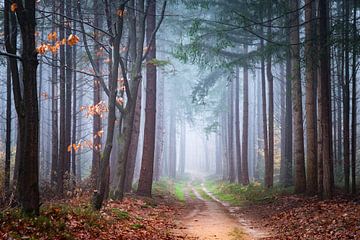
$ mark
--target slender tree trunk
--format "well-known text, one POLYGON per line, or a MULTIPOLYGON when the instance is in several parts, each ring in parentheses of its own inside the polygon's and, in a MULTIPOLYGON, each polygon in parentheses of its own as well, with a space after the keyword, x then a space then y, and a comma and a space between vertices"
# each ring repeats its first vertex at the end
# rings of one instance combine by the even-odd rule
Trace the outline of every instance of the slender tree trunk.
POLYGON ((7 71, 6 92, 6 135, 5 146, 6 144, 5 151, 5 157, 4 182, 5 186, 4 184, 5 196, 7 200, 10 195, 10 170, 11 148, 11 114, 12 116, 11 109, 11 75, 10 62, 11 61, 7 60, 7 71))
MULTIPOLYGON (((244 185, 248 185, 249 183, 248 162, 248 131, 249 109, 249 94, 248 73, 248 67, 245 65, 243 69, 243 116, 242 147, 242 184, 244 185)), ((244 47, 244 54, 247 54, 248 50, 248 48, 246 44, 244 47)))
MULTIPOLYGON (((111 73, 109 85, 110 96, 109 97, 109 107, 107 133, 106 141, 102 160, 100 166, 99 182, 98 186, 98 190, 94 192, 93 201, 93 205, 94 209, 98 210, 101 208, 103 201, 107 198, 107 194, 109 186, 109 161, 112 148, 115 125, 116 115, 116 105, 117 85, 119 72, 120 54, 120 45, 122 36, 123 26, 123 16, 117 15, 116 24, 115 23, 116 29, 113 31, 117 33, 112 40, 113 47, 112 52, 112 60, 111 73)), ((125 4, 121 4, 119 8, 120 11, 124 11, 125 4)), ((79 3, 78 1, 78 9, 80 9, 79 3)))
POLYGON ((156 118, 157 122, 156 137, 157 141, 154 143, 156 144, 155 149, 155 157, 154 176, 154 180, 158 181, 160 179, 161 171, 161 166, 163 162, 164 158, 163 159, 164 151, 164 80, 162 77, 158 77, 160 78, 157 78, 158 82, 157 87, 158 98, 157 99, 157 116, 156 118))
MULTIPOLYGON (((51 173, 51 185, 55 187, 58 177, 58 166, 59 154, 58 131, 58 87, 57 70, 57 66, 56 68, 58 57, 57 59, 57 54, 52 54, 51 81, 51 90, 52 102, 51 106, 52 136, 52 142, 51 173)), ((55 23, 56 17, 53 13, 52 20, 52 32, 56 32, 57 28, 55 23)), ((53 9, 54 13, 56 11, 57 5, 54 1, 53 9)), ((55 42, 53 40, 53 45, 55 42)))
MULTIPOLYGON (((73 96, 72 105, 72 122, 73 126, 72 131, 72 141, 71 139, 72 144, 77 144, 77 115, 77 108, 78 110, 77 101, 77 93, 78 95, 77 88, 77 74, 74 70, 73 75, 73 93, 72 98, 73 96)), ((77 150, 73 149, 72 148, 72 153, 71 160, 72 160, 71 165, 71 169, 72 175, 71 173, 73 187, 74 186, 76 186, 76 176, 77 170, 76 172, 77 164, 77 150)), ((73 46, 72 58, 73 68, 76 69, 77 67, 76 59, 77 57, 77 47, 73 46)), ((76 10, 74 13, 74 18, 78 18, 76 16, 76 10)), ((76 22, 74 22, 74 29, 76 29, 76 22)))
POLYGON ((319 35, 320 57, 320 74, 319 83, 320 93, 319 97, 320 101, 320 110, 321 114, 320 116, 322 143, 322 158, 318 161, 322 161, 323 173, 322 186, 323 184, 323 191, 322 196, 327 199, 332 197, 332 180, 331 167, 332 163, 331 154, 331 138, 330 134, 331 130, 330 122, 331 118, 330 97, 330 73, 328 35, 329 18, 328 11, 328 0, 319 0, 319 35))
POLYGON ((306 190, 309 195, 315 195, 317 192, 317 143, 316 134, 317 130, 316 125, 316 89, 315 76, 316 72, 315 67, 316 65, 314 59, 314 45, 313 41, 314 35, 313 21, 314 17, 313 10, 313 0, 306 0, 305 15, 305 23, 306 21, 305 30, 305 43, 306 41, 305 49, 306 71, 306 135, 307 139, 306 144, 307 144, 306 148, 307 152, 306 154, 307 158, 307 181, 306 190))
POLYGON ((240 95, 240 84, 239 67, 236 67, 236 73, 235 92, 235 147, 237 167, 238 179, 239 182, 242 182, 242 165, 241 148, 241 144, 240 137, 241 139, 240 132, 240 95))
MULTIPOLYGON (((65 155, 61 157, 65 160, 64 168, 65 166, 65 172, 66 180, 69 181, 70 179, 71 155, 69 150, 68 152, 68 148, 71 144, 71 126, 72 128, 71 119, 71 115, 72 107, 71 109, 72 89, 72 75, 73 73, 72 48, 68 43, 65 48, 66 55, 66 59, 65 86, 66 90, 65 101, 66 102, 65 109, 65 146, 66 148, 65 155)), ((72 0, 66 0, 66 16, 70 18, 72 17, 72 3, 71 5, 72 0)), ((66 37, 70 36, 71 32, 71 22, 68 21, 66 25, 66 37)))
POLYGON ((294 128, 295 131, 293 144, 294 148, 295 174, 295 190, 297 193, 301 193, 305 192, 306 188, 305 166, 304 155, 304 140, 302 104, 301 76, 300 69, 300 49, 299 45, 300 41, 299 36, 299 14, 298 9, 299 5, 298 0, 289 0, 290 8, 293 12, 290 18, 290 25, 295 27, 291 28, 290 38, 291 50, 291 63, 292 69, 291 74, 292 82, 293 104, 294 128))
MULTIPOLYGON (((63 196, 64 186, 65 162, 64 157, 67 151, 66 140, 66 124, 65 119, 66 111, 65 107, 66 103, 65 94, 65 85, 66 87, 65 78, 65 49, 64 45, 60 45, 60 52, 59 56, 60 60, 60 72, 59 76, 60 80, 60 117, 59 122, 60 120, 60 130, 59 149, 58 168, 57 172, 58 176, 57 187, 57 192, 59 196, 63 196)), ((61 2, 59 10, 60 18, 59 35, 60 39, 65 38, 64 23, 65 21, 64 16, 65 12, 64 6, 64 2, 61 2)))
MULTIPOLYGON (((269 111, 269 150, 268 148, 269 153, 268 160, 265 164, 265 172, 266 186, 271 187, 273 186, 274 164, 274 89, 273 85, 272 62, 272 55, 268 54, 266 62, 267 62, 266 66, 266 70, 268 85, 268 89, 269 111)), ((271 22, 270 20, 269 25, 267 32, 269 40, 271 41, 272 37, 271 26, 271 22)), ((268 18, 271 19, 272 17, 272 1, 270 1, 270 4, 268 8, 268 18)))
POLYGON ((350 189, 349 181, 350 171, 350 113, 350 82, 349 69, 350 71, 349 60, 349 14, 350 8, 348 0, 344 0, 345 14, 345 32, 344 30, 345 40, 344 42, 345 46, 345 79, 343 85, 343 134, 344 138, 343 142, 344 150, 344 177, 345 191, 348 193, 350 189))
MULTIPOLYGON (((94 135, 93 144, 94 146, 92 150, 91 178, 93 186, 95 187, 97 182, 99 179, 99 170, 101 154, 101 147, 100 149, 101 142, 101 138, 98 133, 101 131, 101 119, 100 115, 96 114, 93 117, 93 137, 94 135)), ((101 47, 98 42, 100 39, 100 33, 96 28, 102 27, 101 26, 101 14, 100 16, 101 11, 100 4, 99 0, 93 0, 94 18, 94 27, 95 25, 94 32, 94 48, 95 56, 94 60, 96 71, 99 72, 101 71, 101 64, 100 60, 101 52, 101 47)), ((100 80, 95 76, 93 84, 93 106, 97 105, 101 100, 101 91, 100 80)))
POLYGON ((228 109, 228 116, 229 114, 228 121, 228 159, 229 163, 228 167, 229 171, 229 181, 231 182, 235 182, 235 178, 234 159, 234 147, 233 149, 234 141, 234 83, 230 81, 228 88, 230 89, 228 89, 230 93, 228 99, 229 108, 228 109))
POLYGON ((156 66, 153 62, 156 58, 156 36, 151 42, 151 37, 156 27, 156 0, 149 0, 148 3, 149 4, 148 9, 147 24, 146 33, 147 45, 149 49, 149 52, 147 56, 146 75, 146 96, 145 119, 144 144, 143 149, 143 153, 140 174, 139 184, 137 192, 138 195, 147 196, 151 196, 152 185, 154 164, 155 144, 156 120, 156 83, 157 73, 156 66))
MULTIPOLYGON (((357 76, 356 78, 357 72, 357 51, 356 44, 353 45, 352 62, 352 130, 351 135, 352 133, 351 140, 352 138, 351 153, 351 174, 352 190, 352 194, 356 194, 356 146, 357 140, 356 142, 357 134, 357 86, 356 82, 357 76)), ((357 7, 357 0, 354 0, 353 3, 354 3, 353 18, 353 41, 356 42, 357 38, 357 30, 356 21, 357 13, 356 15, 357 7)))

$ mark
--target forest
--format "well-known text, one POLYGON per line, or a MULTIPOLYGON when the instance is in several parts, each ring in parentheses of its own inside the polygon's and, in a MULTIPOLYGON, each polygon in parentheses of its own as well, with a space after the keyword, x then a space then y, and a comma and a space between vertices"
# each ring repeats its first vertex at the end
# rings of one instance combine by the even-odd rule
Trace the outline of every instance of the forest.
POLYGON ((360 45, 360 2, 355 0, 65 0, 5 0, 0 2, 0 239, 85 239, 174 240, 295 239, 360 239, 360 131, 358 118, 360 45))

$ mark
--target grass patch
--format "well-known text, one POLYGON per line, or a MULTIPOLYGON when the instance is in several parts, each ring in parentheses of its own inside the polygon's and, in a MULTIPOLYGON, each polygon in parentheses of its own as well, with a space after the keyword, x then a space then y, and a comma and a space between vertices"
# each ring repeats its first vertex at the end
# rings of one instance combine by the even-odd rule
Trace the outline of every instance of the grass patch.
POLYGON ((210 191, 218 198, 222 201, 227 202, 233 205, 254 204, 268 203, 274 201, 277 196, 289 194, 293 192, 293 188, 286 188, 275 186, 270 189, 265 188, 259 183, 252 183, 247 186, 243 186, 239 184, 224 182, 206 181, 205 186, 210 191))
POLYGON ((153 184, 153 193, 157 195, 163 195, 161 196, 169 195, 169 194, 173 196, 178 200, 182 202, 186 201, 185 200, 185 194, 186 182, 184 181, 175 181, 170 179, 164 178, 153 184))
POLYGON ((130 218, 130 216, 128 212, 124 211, 121 210, 117 208, 113 208, 112 211, 118 220, 126 220, 130 218))
POLYGON ((184 194, 185 184, 186 186, 185 182, 178 182, 176 183, 175 184, 175 193, 174 191, 175 196, 179 201, 184 202, 185 200, 185 192, 184 194))
POLYGON ((194 187, 196 191, 200 194, 201 197, 206 200, 211 201, 212 199, 203 189, 201 185, 198 185, 194 187))

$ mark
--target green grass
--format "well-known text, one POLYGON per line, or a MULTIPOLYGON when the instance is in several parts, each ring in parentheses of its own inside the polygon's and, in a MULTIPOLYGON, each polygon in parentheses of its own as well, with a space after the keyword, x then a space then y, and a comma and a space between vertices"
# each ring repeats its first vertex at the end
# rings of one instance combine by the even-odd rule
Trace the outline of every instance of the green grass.
POLYGON ((170 179, 164 178, 153 184, 153 193, 157 195, 162 195, 162 196, 170 194, 175 197, 178 201, 184 202, 185 200, 185 196, 186 182, 184 181, 175 181, 170 179))
POLYGON ((125 211, 119 210, 121 209, 113 208, 112 211, 115 215, 118 220, 126 220, 130 218, 129 213, 125 211))
POLYGON ((286 188, 275 186, 270 189, 265 188, 259 183, 252 183, 247 186, 243 186, 239 184, 217 181, 219 182, 211 181, 206 181, 205 185, 207 189, 215 195, 218 199, 222 201, 227 202, 233 205, 254 204, 258 204, 272 202, 277 196, 289 194, 293 192, 293 188, 286 188))
POLYGON ((206 200, 211 201, 212 199, 203 189, 201 185, 197 185, 194 187, 197 192, 199 193, 202 198, 206 200))

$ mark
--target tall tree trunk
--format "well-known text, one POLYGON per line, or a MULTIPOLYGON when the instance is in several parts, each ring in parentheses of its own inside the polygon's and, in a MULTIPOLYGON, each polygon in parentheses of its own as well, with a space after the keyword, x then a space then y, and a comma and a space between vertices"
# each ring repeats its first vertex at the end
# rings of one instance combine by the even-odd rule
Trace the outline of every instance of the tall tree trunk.
MULTIPOLYGON (((72 98, 72 75, 73 73, 72 48, 68 43, 65 48, 66 54, 66 69, 65 76, 66 80, 65 81, 66 90, 65 103, 66 101, 65 110, 65 144, 66 148, 65 155, 61 157, 65 160, 64 168, 65 166, 65 172, 66 180, 68 181, 70 180, 71 156, 70 151, 68 151, 68 148, 71 144, 71 129, 72 125, 71 120, 71 114, 72 110, 71 106, 72 98)), ((71 19, 72 17, 72 0, 66 0, 66 16, 71 19)), ((70 36, 72 27, 71 22, 67 19, 66 30, 66 37, 70 36)))
POLYGON ((331 130, 330 122, 331 118, 330 97, 330 67, 329 60, 330 56, 329 52, 328 33, 329 20, 328 9, 328 0, 319 0, 319 36, 320 58, 320 74, 319 83, 320 93, 319 98, 320 104, 319 106, 321 114, 320 117, 321 129, 320 133, 322 137, 322 158, 318 160, 322 162, 323 172, 323 176, 322 181, 323 189, 322 196, 326 199, 332 197, 332 178, 331 167, 332 163, 331 154, 331 138, 330 134, 331 130))
POLYGON ((6 200, 10 195, 10 176, 11 144, 11 114, 12 116, 11 109, 11 69, 10 62, 11 61, 7 60, 7 71, 6 92, 6 135, 5 146, 6 144, 5 151, 5 155, 4 184, 4 188, 6 200))
MULTIPOLYGON (((264 152, 265 172, 264 181, 265 187, 269 188, 272 187, 273 182, 272 181, 272 177, 270 172, 269 174, 269 146, 268 139, 267 110, 266 89, 265 68, 265 59, 262 55, 260 64, 261 66, 261 83, 262 87, 261 91, 262 99, 262 118, 263 136, 264 146, 263 150, 264 152)), ((264 40, 260 38, 260 49, 264 49, 264 40)), ((263 26, 261 29, 263 36, 263 26)))
MULTIPOLYGON (((112 40, 112 57, 111 76, 109 76, 109 89, 110 93, 109 100, 109 107, 107 133, 106 141, 102 160, 100 166, 99 179, 98 184, 97 191, 94 192, 93 201, 93 209, 99 210, 102 206, 103 201, 107 198, 107 194, 109 186, 109 162, 112 148, 115 125, 116 115, 116 105, 117 85, 119 72, 120 54, 120 45, 122 36, 123 28, 123 16, 117 15, 116 22, 114 31, 116 34, 112 40)), ((119 11, 124 11, 125 3, 119 6, 119 11)), ((78 1, 78 8, 80 11, 80 4, 78 1)))
POLYGON ((306 154, 307 162, 307 181, 306 190, 309 195, 315 195, 317 192, 317 143, 316 134, 317 130, 316 125, 316 88, 315 77, 316 71, 315 66, 316 66, 313 55, 315 51, 314 50, 314 22, 313 24, 314 14, 313 10, 314 6, 314 1, 310 0, 306 0, 305 5, 305 23, 306 21, 305 30, 305 50, 306 72, 306 135, 307 139, 306 144, 307 144, 306 148, 307 152, 306 154))
MULTIPOLYGON (((248 68, 245 64, 243 70, 243 116, 242 147, 242 184, 244 185, 248 185, 249 183, 248 162, 248 131, 249 109, 249 94, 248 73, 248 68)), ((248 46, 244 44, 244 54, 246 55, 248 51, 248 46)))
MULTIPOLYGON (((265 164, 265 179, 267 179, 265 184, 268 188, 273 186, 274 164, 274 94, 273 85, 272 62, 272 58, 271 54, 268 54, 266 62, 267 62, 266 66, 266 70, 268 85, 268 89, 269 111, 269 145, 268 149, 269 153, 268 160, 265 164)), ((270 1, 270 3, 268 7, 268 19, 270 20, 269 25, 267 32, 268 37, 270 42, 272 41, 271 23, 272 13, 272 1, 270 1)))
MULTIPOLYGON (((19 158, 19 167, 17 187, 17 195, 22 211, 27 214, 39 215, 39 169, 38 149, 39 143, 39 127, 38 104, 36 73, 38 64, 36 47, 35 46, 35 28, 36 24, 35 13, 35 9, 36 1, 28 1, 23 5, 21 1, 16 1, 17 7, 15 11, 21 32, 23 49, 22 50, 22 83, 24 87, 24 92, 22 97, 20 87, 21 83, 19 79, 18 73, 12 70, 12 75, 15 105, 19 120, 20 153, 19 158)), ((10 11, 10 3, 5 0, 4 17, 5 33, 6 39, 10 36, 9 25, 9 14, 13 15, 10 11)), ((14 51, 7 41, 7 50, 14 51)), ((15 22, 11 20, 12 28, 15 22)), ((11 64, 17 64, 16 61, 11 64)), ((11 67, 15 70, 14 66, 11 67)))
POLYGON ((236 72, 235 93, 235 153, 237 165, 238 181, 242 183, 242 173, 241 148, 241 144, 240 137, 241 139, 240 132, 240 95, 240 84, 239 67, 236 67, 236 72))
POLYGON ((228 90, 230 93, 228 99, 228 116, 229 114, 228 121, 228 159, 229 163, 228 166, 229 176, 229 181, 231 182, 235 182, 235 178, 234 159, 234 147, 233 149, 234 141, 234 85, 233 81, 229 83, 228 90))
MULTIPOLYGON (((57 187, 57 192, 59 196, 63 196, 64 186, 65 162, 64 157, 67 151, 66 140, 66 125, 65 118, 66 112, 65 105, 66 107, 65 90, 66 85, 65 80, 65 46, 61 44, 59 52, 60 51, 59 57, 60 59, 60 72, 59 76, 60 80, 60 117, 59 122, 60 120, 60 130, 59 149, 58 168, 57 172, 58 176, 57 187)), ((64 15, 65 14, 64 1, 60 2, 60 6, 59 10, 60 18, 59 35, 60 39, 65 39, 64 22, 65 22, 64 15)))
MULTIPOLYGON (((101 119, 100 115, 96 114, 93 117, 93 137, 94 135, 93 144, 94 146, 92 150, 91 180, 94 187, 95 187, 97 182, 99 178, 98 173, 99 175, 99 170, 101 154, 101 150, 100 148, 101 142, 101 138, 98 133, 101 131, 101 119)), ((100 63, 101 47, 99 43, 100 38, 100 32, 96 28, 101 28, 101 14, 100 16, 101 11, 100 4, 99 0, 93 0, 94 18, 94 40, 95 38, 94 44, 94 48, 95 56, 94 60, 96 71, 99 72, 101 71, 101 61, 100 63)), ((101 101, 100 80, 95 76, 93 84, 93 106, 97 105, 101 101)))
MULTIPOLYGON (((73 123, 72 132, 72 141, 71 139, 72 144, 76 144, 77 142, 77 108, 78 110, 77 103, 77 93, 78 95, 77 88, 77 74, 75 70, 73 73, 73 80, 72 78, 73 84, 73 93, 72 98, 73 96, 72 105, 72 125, 73 123)), ((76 172, 77 164, 77 150, 73 149, 72 148, 71 165, 71 172, 72 182, 73 186, 76 186, 76 176, 77 170, 76 172)), ((77 59, 77 48, 78 47, 74 46, 73 47, 72 57, 73 69, 77 69, 76 57, 77 59)), ((77 18, 76 13, 76 9, 74 13, 74 18, 77 18)), ((74 28, 76 31, 76 22, 74 22, 74 28)))
POLYGON ((348 193, 350 189, 349 181, 350 171, 350 118, 350 82, 349 69, 350 71, 349 60, 349 14, 350 8, 348 0, 344 0, 345 14, 345 29, 344 33, 345 37, 344 41, 345 47, 345 78, 343 84, 343 134, 344 138, 343 142, 344 150, 344 177, 345 191, 348 193))
POLYGON ((155 157, 154 176, 154 180, 158 181, 160 179, 161 171, 161 166, 164 159, 163 157, 164 155, 164 80, 162 76, 161 76, 157 78, 158 82, 157 87, 157 91, 158 95, 157 100, 157 116, 156 118, 157 122, 156 137, 157 141, 154 143, 156 144, 155 149, 155 157))
POLYGON ((138 195, 146 196, 150 197, 151 195, 153 175, 154 164, 155 142, 156 120, 156 82, 157 75, 156 71, 156 66, 153 62, 156 58, 156 37, 151 39, 152 34, 155 30, 156 26, 156 0, 148 0, 148 15, 146 19, 147 23, 146 32, 147 45, 149 49, 148 51, 146 69, 146 96, 145 119, 145 125, 144 138, 143 153, 140 173, 139 184, 137 192, 138 195))
POLYGON ((304 155, 303 115, 302 110, 302 95, 301 84, 300 61, 300 49, 299 42, 300 44, 299 33, 299 14, 298 9, 299 5, 298 0, 289 0, 290 10, 293 11, 290 17, 290 25, 292 26, 290 35, 291 53, 291 63, 292 69, 291 74, 292 82, 293 104, 294 128, 295 131, 293 144, 294 148, 295 174, 295 192, 300 193, 305 192, 306 188, 305 166, 304 155))
MULTIPOLYGON (((58 87, 57 70, 57 66, 56 68, 58 57, 57 59, 57 54, 52 54, 51 81, 51 91, 52 101, 51 105, 52 137, 52 141, 51 139, 52 144, 51 171, 51 185, 55 187, 58 177, 58 166, 59 154, 58 131, 58 87)), ((53 14, 52 19, 52 32, 56 32, 56 26, 55 22, 56 18, 55 14, 53 14)), ((54 1, 53 9, 54 13, 56 11, 57 5, 54 1)), ((53 40, 53 45, 55 42, 53 40)))
MULTIPOLYGON (((356 44, 353 45, 352 62, 352 133, 351 131, 352 136, 351 137, 352 141, 351 150, 351 174, 352 190, 352 194, 356 194, 356 146, 357 140, 356 142, 357 134, 357 85, 356 81, 357 69, 357 51, 356 44)), ((357 38, 357 28, 356 24, 357 0, 354 0, 353 3, 354 3, 353 18, 353 41, 356 42, 357 38)))

